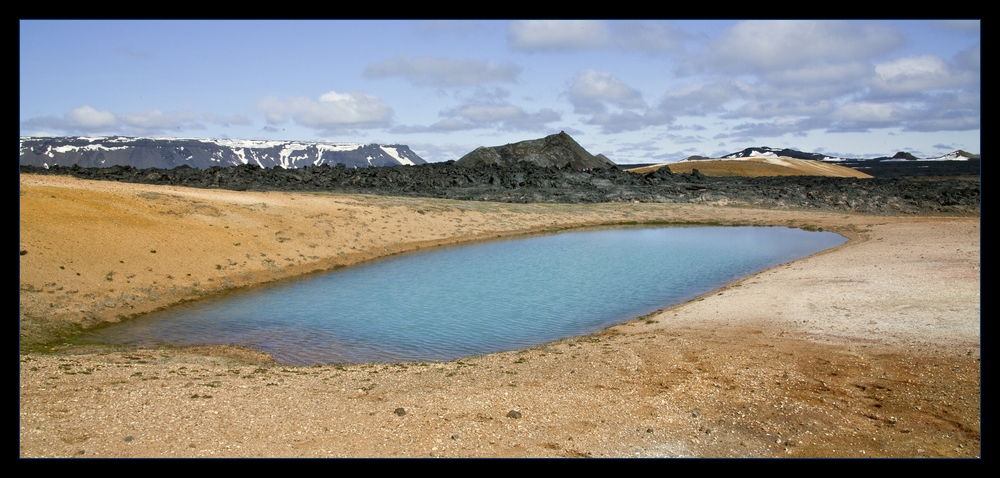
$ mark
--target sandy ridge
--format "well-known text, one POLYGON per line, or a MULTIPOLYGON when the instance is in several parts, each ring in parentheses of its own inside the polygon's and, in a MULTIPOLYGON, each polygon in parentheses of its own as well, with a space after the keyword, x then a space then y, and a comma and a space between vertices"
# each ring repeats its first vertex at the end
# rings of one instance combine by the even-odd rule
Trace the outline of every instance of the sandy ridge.
POLYGON ((166 305, 228 287, 244 286, 432 245, 598 224, 657 221, 795 225, 833 229, 853 239, 845 246, 752 276, 694 301, 585 337, 568 339, 527 350, 480 356, 443 364, 418 364, 286 367, 241 349, 86 350, 55 345, 56 354, 21 353, 20 456, 979 456, 979 219, 972 218, 908 218, 676 205, 625 204, 575 205, 514 205, 340 195, 235 192, 106 183, 22 175, 21 190, 21 332, 27 343, 64 324, 94 323, 166 305))

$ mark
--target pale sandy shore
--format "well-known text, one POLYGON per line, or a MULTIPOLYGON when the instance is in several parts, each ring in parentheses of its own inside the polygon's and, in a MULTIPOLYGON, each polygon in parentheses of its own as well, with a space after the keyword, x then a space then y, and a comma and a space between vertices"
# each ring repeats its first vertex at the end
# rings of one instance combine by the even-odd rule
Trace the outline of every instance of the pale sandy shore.
POLYGON ((236 192, 83 181, 66 177, 20 176, 20 302, 21 308, 20 457, 264 457, 395 456, 404 457, 631 456, 976 457, 980 452, 980 219, 974 218, 868 216, 828 212, 772 211, 704 205, 609 204, 589 205, 523 205, 322 194, 236 192), (366 364, 290 368, 248 350, 222 346, 193 349, 118 350, 75 347, 58 340, 77 328, 112 321, 234 287, 244 287, 426 247, 594 225, 661 222, 799 226, 836 231, 852 239, 844 246, 757 274, 706 296, 586 337, 569 338, 532 349, 472 357, 448 363, 366 364))

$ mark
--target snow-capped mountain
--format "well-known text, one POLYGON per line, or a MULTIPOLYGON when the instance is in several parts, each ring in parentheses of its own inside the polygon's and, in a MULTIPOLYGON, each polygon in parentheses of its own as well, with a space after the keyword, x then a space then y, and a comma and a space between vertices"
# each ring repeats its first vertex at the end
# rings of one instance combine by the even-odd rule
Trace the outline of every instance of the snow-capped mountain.
POLYGON ((22 137, 20 141, 20 164, 42 167, 79 165, 85 167, 131 166, 137 168, 157 168, 170 169, 183 165, 203 169, 215 166, 225 167, 246 164, 253 164, 266 168, 280 167, 288 169, 310 166, 343 164, 347 167, 417 165, 427 163, 405 145, 393 145, 291 141, 212 139, 161 139, 112 136, 108 137, 22 137))
POLYGON ((863 158, 846 158, 832 157, 817 153, 807 153, 791 149, 784 149, 765 147, 752 147, 720 157, 723 159, 736 159, 754 157, 788 157, 792 158, 822 161, 946 161, 980 159, 979 155, 969 153, 962 150, 958 150, 939 157, 927 158, 918 158, 907 152, 897 152, 893 157, 863 158))
POLYGON ((754 147, 748 148, 741 151, 722 156, 721 159, 734 159, 754 157, 788 157, 796 159, 814 160, 821 161, 839 161, 843 158, 830 157, 816 153, 808 153, 786 148, 781 149, 768 147, 754 147))
POLYGON ((926 161, 949 161, 977 159, 981 159, 980 155, 969 153, 960 149, 955 151, 939 157, 929 158, 923 159, 926 161))

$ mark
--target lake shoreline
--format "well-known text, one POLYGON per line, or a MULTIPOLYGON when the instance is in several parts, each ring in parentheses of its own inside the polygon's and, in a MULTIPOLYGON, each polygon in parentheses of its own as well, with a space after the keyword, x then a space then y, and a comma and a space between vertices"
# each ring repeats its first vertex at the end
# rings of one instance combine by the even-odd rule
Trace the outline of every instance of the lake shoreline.
POLYGON ((410 252, 320 274, 312 274, 232 293, 218 294, 183 306, 179 305, 73 338, 73 344, 117 344, 142 347, 206 344, 231 344, 253 348, 269 354, 282 365, 302 366, 378 362, 452 361, 474 355, 530 348, 564 338, 588 335, 660 309, 682 303, 748 275, 846 243, 846 237, 830 232, 812 232, 784 227, 641 226, 620 228, 591 229, 410 252))
POLYGON ((287 367, 252 352, 229 347, 140 350, 94 350, 57 346, 55 353, 21 353, 21 456, 594 456, 979 456, 979 218, 871 216, 830 212, 772 211, 689 205, 613 204, 589 205, 524 205, 299 193, 245 193, 109 183, 21 175, 21 337, 54 324, 94 324, 229 287, 242 287, 433 245, 588 226, 655 221, 820 227, 849 237, 843 246, 751 276, 700 298, 585 337, 566 339, 525 350, 473 357, 441 364, 360 364, 347 366, 287 367), (117 246, 108 252, 95 250, 110 240, 117 246))

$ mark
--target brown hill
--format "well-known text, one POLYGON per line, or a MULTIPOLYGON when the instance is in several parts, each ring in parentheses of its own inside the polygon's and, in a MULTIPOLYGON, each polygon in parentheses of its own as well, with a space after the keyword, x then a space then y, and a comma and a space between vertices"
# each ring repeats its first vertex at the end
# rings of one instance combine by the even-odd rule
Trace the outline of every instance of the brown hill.
POLYGON ((750 177, 773 176, 814 176, 837 177, 871 178, 872 176, 856 170, 839 165, 810 160, 806 160, 784 157, 755 157, 757 158, 691 160, 672 163, 666 163, 627 170, 642 174, 667 166, 673 173, 691 173, 695 168, 706 176, 715 177, 738 176, 750 177))

